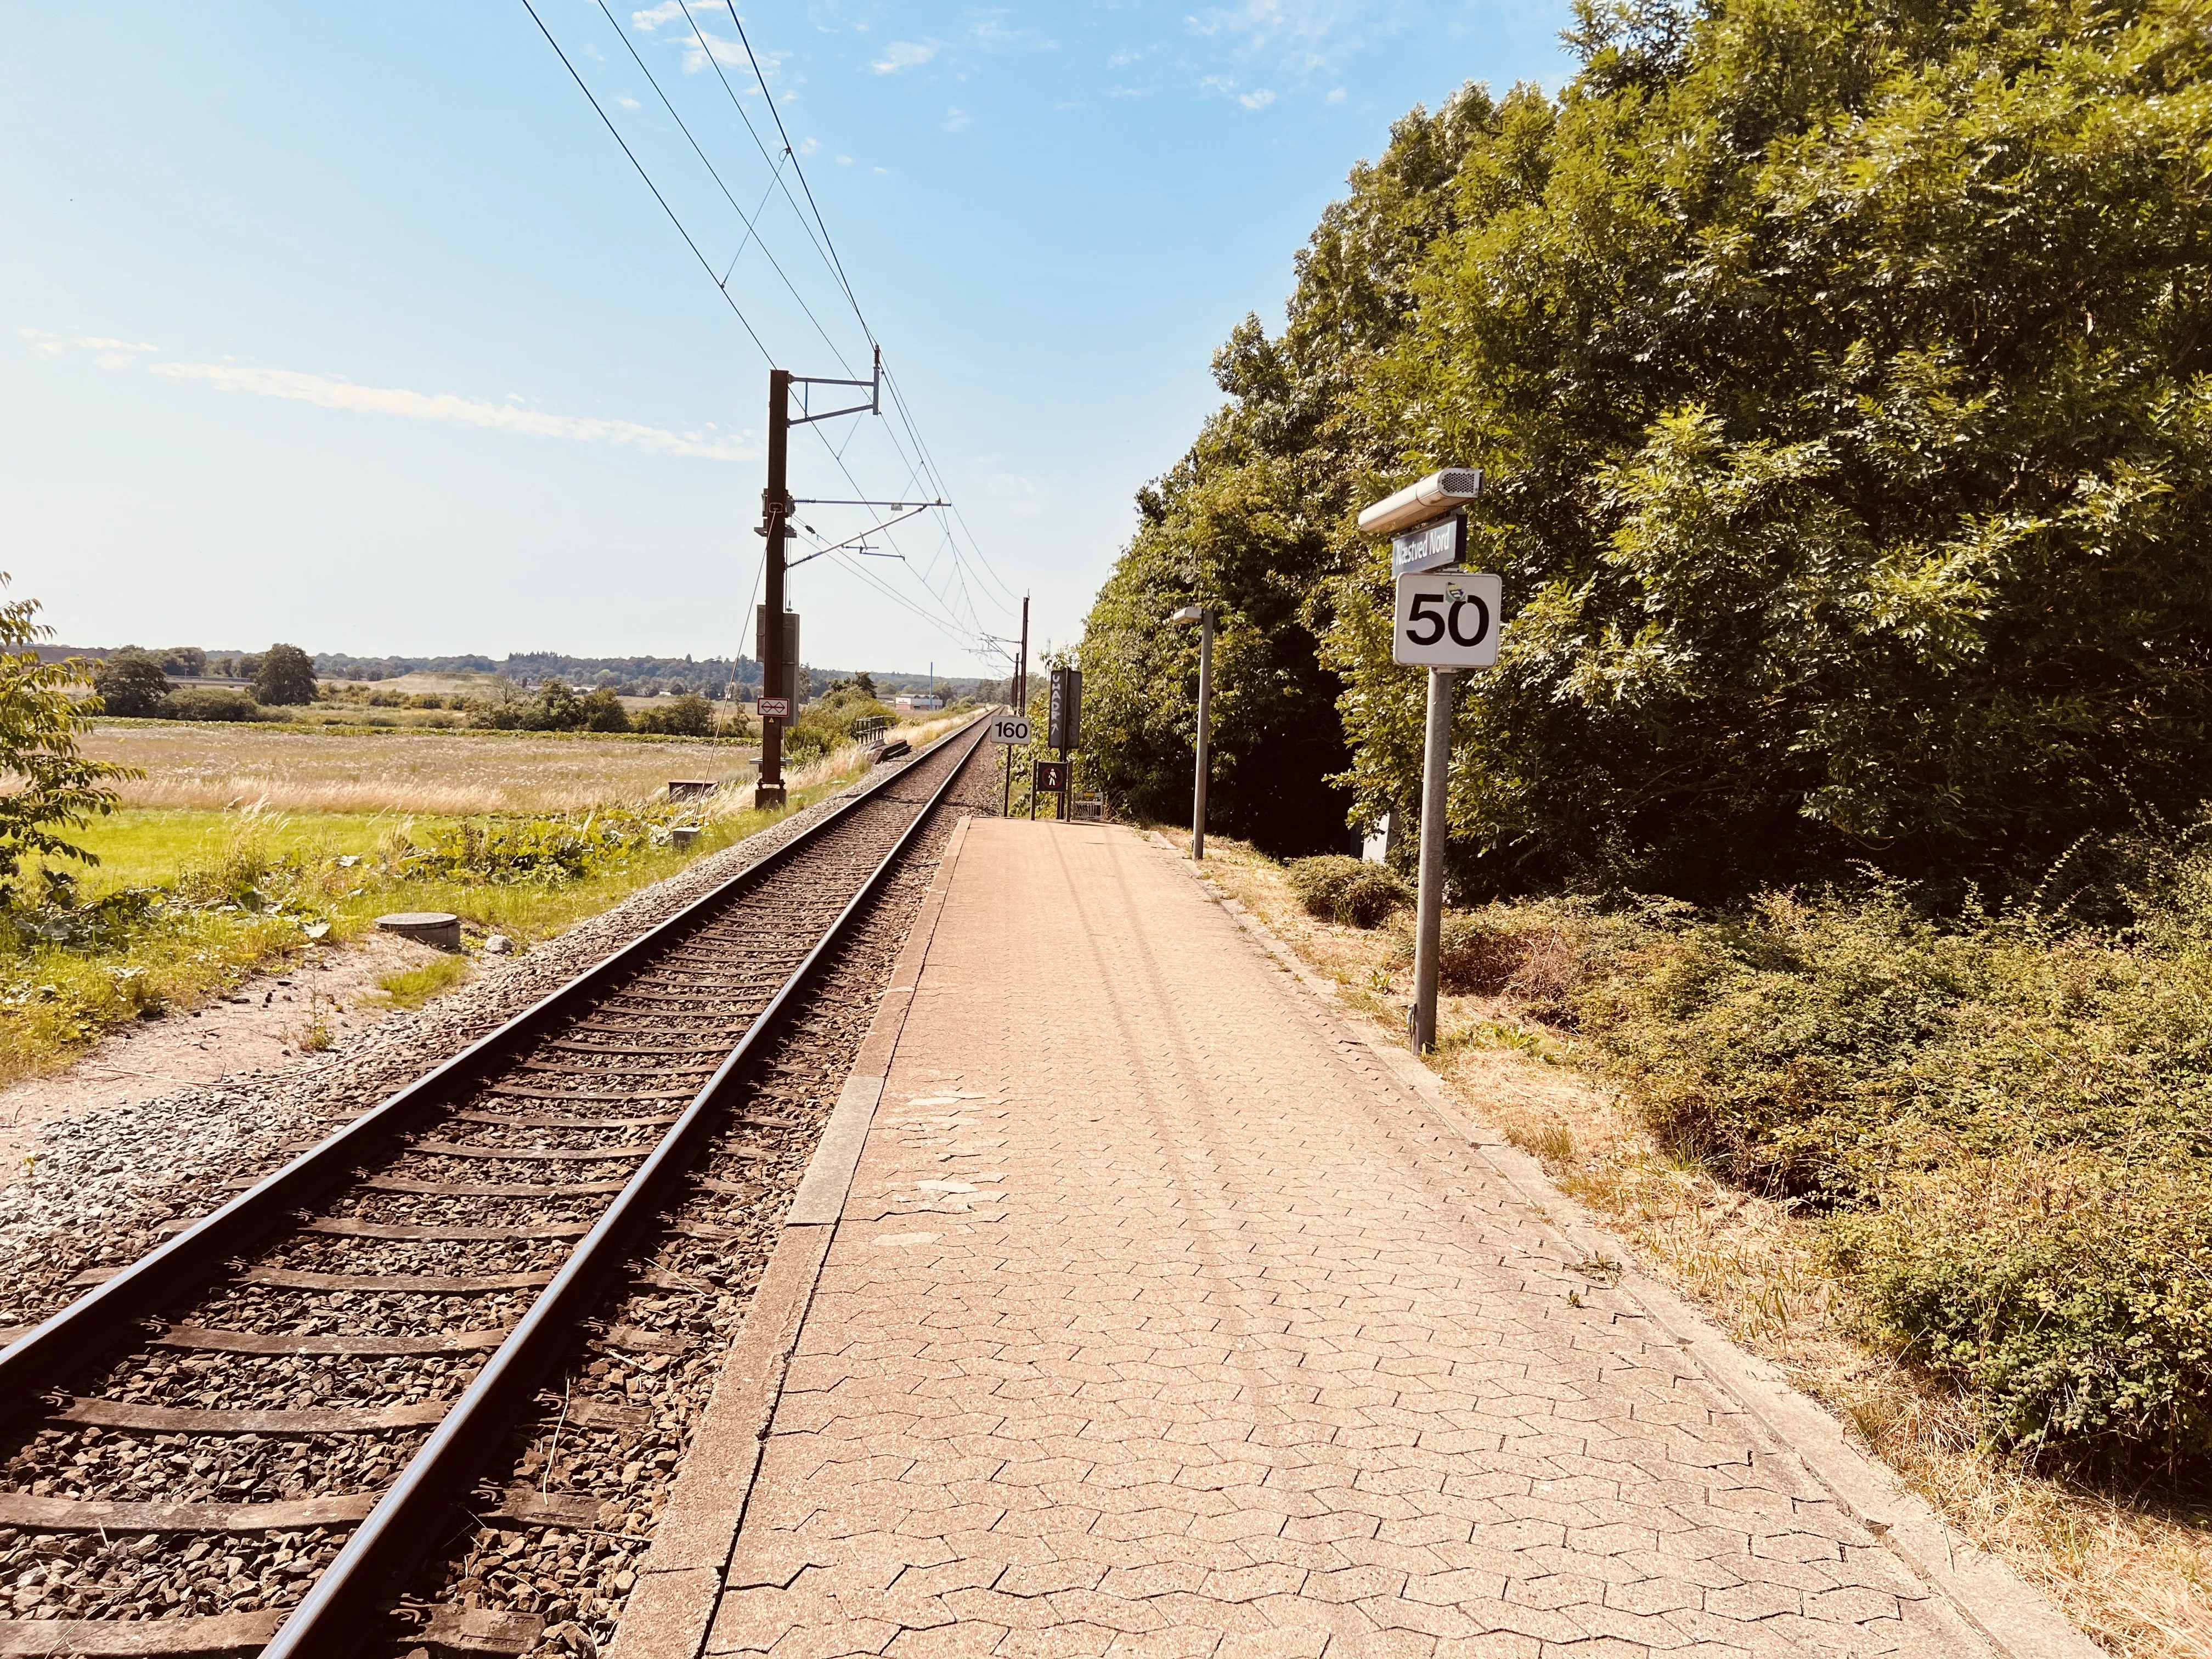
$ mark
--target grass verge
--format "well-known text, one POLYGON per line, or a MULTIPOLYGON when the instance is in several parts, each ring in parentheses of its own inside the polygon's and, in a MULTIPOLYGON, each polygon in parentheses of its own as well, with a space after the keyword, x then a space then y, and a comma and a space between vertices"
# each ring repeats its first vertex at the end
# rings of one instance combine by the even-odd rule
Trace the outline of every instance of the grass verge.
MULTIPOLYGON (((684 807, 597 809, 572 814, 469 818, 396 813, 279 813, 263 810, 125 809, 78 837, 104 860, 97 868, 58 865, 46 902, 0 913, 0 1085, 65 1066, 114 1026, 189 1008, 322 942, 342 944, 372 930, 377 915, 403 909, 456 913, 472 943, 497 932, 526 949, 842 788, 869 767, 866 756, 848 747, 789 775, 787 807, 756 811, 741 788, 684 807), (679 816, 702 831, 688 848, 677 848, 666 830, 679 816)), ((408 1006, 454 987, 466 969, 458 957, 385 988, 408 1006)), ((919 728, 918 741, 937 734, 940 726, 919 728)))
MULTIPOLYGON (((2194 1476, 2154 1477, 2081 1467, 1992 1434, 1990 1396, 1957 1373, 1932 1370, 1890 1322, 1835 1231, 1837 1209, 1771 1180, 1754 1186, 1753 1161, 1680 1133, 1683 1100, 1710 1107, 1730 1083, 1753 1099, 1787 1099, 1806 1118, 1837 1079, 1810 1080, 1781 1046, 1778 987, 1757 975, 1808 970, 1753 926, 1728 965, 1692 975, 1680 961, 1688 921, 1632 921, 1610 941, 1559 951, 1549 963, 1485 950, 1480 936, 1515 929, 1556 939, 1559 914, 1529 905, 1462 917, 1462 942, 1478 959, 1517 965, 1440 1000, 1438 1049, 1428 1060, 1464 1108, 1531 1154, 1650 1271, 1696 1301, 1735 1341, 1783 1369, 1961 1530, 2011 1563, 2106 1649, 2131 1659, 2204 1659, 2212 1655, 2212 1513, 2195 1499, 2194 1476)), ((2112 1035, 2138 993, 2183 1030, 2195 1006, 2137 951, 2132 977, 2076 939, 2045 940, 2033 950, 2014 937, 2014 974, 2048 990, 2005 1000, 1984 982, 1974 1012, 1940 1023, 1923 1007, 1918 1030, 1951 1032, 1950 1042, 2045 1041, 2054 1021, 2110 1052, 2128 1048, 2112 1035)), ((1401 1041, 1411 976, 1405 917, 1371 931, 1313 916, 1293 888, 1289 869, 1241 844, 1209 836, 1206 873, 1339 990, 1346 1005, 1401 1041)), ((1936 948, 1875 917, 1832 938, 1788 916, 1798 948, 1831 963, 1843 1006, 1895 1009, 1913 952, 1936 948)), ((1961 1068, 1938 1066, 1925 1041, 1893 1044, 1900 1076, 1958 1096, 1961 1068)), ((2078 1100, 2098 1066, 2071 1047, 2060 1054, 2078 1100)), ((1833 1008, 1808 1015, 1806 1029, 1833 1031, 1833 1008)), ((2047 1085, 2019 1097, 2032 1110, 2052 1103, 2047 1085)), ((1924 1105, 1909 1141, 1927 1158, 1924 1105)), ((1869 1109, 1845 1090, 1844 1109, 1869 1109)))
POLYGON ((416 1008, 464 983, 470 975, 469 957, 458 954, 440 957, 413 968, 381 977, 380 988, 396 1006, 416 1008))

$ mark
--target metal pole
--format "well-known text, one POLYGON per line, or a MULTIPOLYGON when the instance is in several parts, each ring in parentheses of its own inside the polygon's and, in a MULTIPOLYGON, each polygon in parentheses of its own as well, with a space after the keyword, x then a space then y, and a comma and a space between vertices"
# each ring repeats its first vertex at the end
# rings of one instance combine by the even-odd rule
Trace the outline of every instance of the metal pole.
MULTIPOLYGON (((763 641, 763 697, 781 696, 789 665, 785 663, 786 529, 792 506, 787 489, 788 407, 792 375, 788 370, 772 368, 769 377, 767 477, 763 495, 766 637, 763 641)), ((785 805, 787 795, 782 773, 781 720, 763 715, 762 755, 755 807, 785 805)))
MULTIPOLYGON (((1028 713, 1026 685, 1026 657, 1029 627, 1030 597, 1026 592, 1023 599, 1020 642, 1012 687, 1013 711, 1025 719, 1028 713)), ((1010 817, 1012 766, 1012 749, 1010 745, 1007 755, 1007 812, 1010 817)), ((1033 787, 1030 817, 1035 817, 1033 787)))
POLYGON ((1413 1046, 1417 1054, 1435 1047, 1446 819, 1447 787, 1457 672, 1431 668, 1429 677, 1425 748, 1417 903, 1413 1046))
POLYGON ((1200 612, 1201 637, 1193 817, 1194 862, 1203 860, 1207 798, 1211 681, 1211 650, 1214 623, 1210 608, 1200 612))

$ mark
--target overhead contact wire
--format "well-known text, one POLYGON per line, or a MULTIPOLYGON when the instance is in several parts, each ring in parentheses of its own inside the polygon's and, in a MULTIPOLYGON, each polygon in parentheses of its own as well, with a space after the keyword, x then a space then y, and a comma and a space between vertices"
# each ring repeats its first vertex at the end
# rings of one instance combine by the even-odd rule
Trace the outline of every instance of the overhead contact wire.
POLYGON ((612 136, 679 234, 764 359, 773 365, 774 359, 761 337, 720 281, 716 280, 711 265, 669 204, 550 31, 529 0, 522 0, 526 10, 612 136))

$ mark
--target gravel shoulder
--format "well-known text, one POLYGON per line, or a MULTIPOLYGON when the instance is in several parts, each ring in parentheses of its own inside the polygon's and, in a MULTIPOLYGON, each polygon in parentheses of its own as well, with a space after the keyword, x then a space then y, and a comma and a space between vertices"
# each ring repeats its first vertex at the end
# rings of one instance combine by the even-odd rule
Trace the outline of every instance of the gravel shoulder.
POLYGON ((431 953, 392 939, 362 952, 326 951, 331 966, 259 978, 199 1018, 175 1018, 179 1039, 149 1049, 149 1029, 104 1043, 76 1068, 0 1094, 0 1146, 15 1177, 0 1187, 0 1328, 28 1324, 58 1311, 82 1291, 70 1280, 93 1267, 127 1264, 160 1243, 161 1223, 207 1213, 229 1195, 222 1185, 271 1171, 291 1148, 329 1133, 347 1114, 368 1108, 733 875, 791 841, 869 781, 865 775, 848 788, 638 893, 521 957, 497 963, 480 958, 473 981, 418 1010, 368 1009, 363 991, 382 975, 431 953), (301 1056, 296 1044, 302 1004, 281 1005, 286 989, 298 998, 322 972, 362 988, 340 994, 331 1049, 301 1056), (383 965, 380 951, 414 952, 383 965))

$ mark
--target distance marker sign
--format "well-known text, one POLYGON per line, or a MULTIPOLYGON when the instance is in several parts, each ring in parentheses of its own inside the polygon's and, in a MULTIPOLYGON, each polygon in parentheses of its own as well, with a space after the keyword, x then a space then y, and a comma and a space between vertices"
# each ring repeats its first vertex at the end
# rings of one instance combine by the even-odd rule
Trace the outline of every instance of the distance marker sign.
POLYGON ((1393 659, 1397 665, 1445 668, 1490 667, 1497 662, 1501 628, 1502 579, 1495 574, 1444 569, 1407 574, 1397 579, 1393 659))

